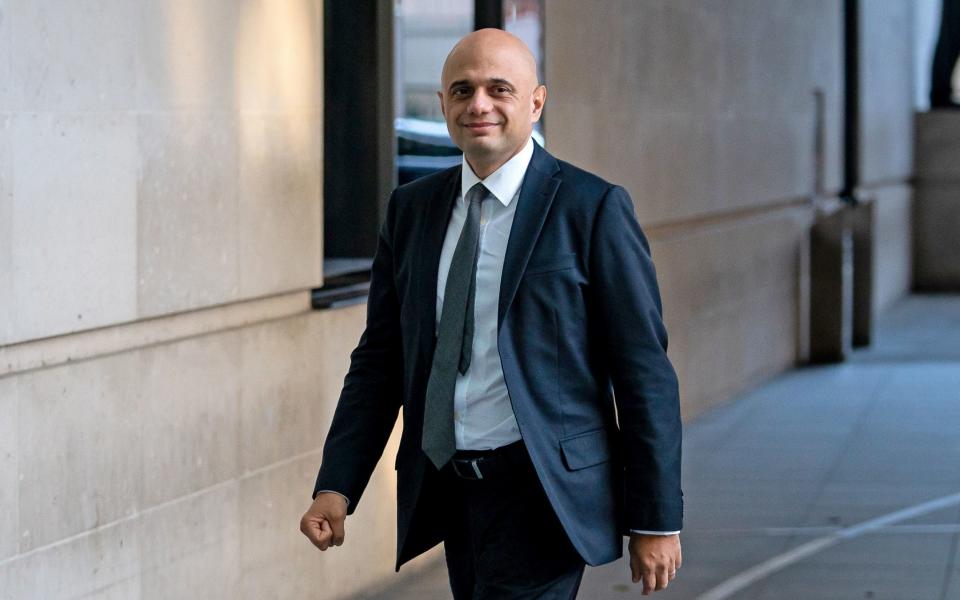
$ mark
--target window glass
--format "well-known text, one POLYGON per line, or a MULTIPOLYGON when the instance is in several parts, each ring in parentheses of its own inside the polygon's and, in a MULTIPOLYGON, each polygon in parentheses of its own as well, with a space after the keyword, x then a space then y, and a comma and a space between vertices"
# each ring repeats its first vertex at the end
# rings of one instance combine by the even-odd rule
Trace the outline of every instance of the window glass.
POLYGON ((396 80, 398 87, 396 113, 398 117, 434 121, 443 121, 436 95, 444 59, 457 41, 473 30, 474 10, 473 0, 398 0, 396 4, 396 80))
POLYGON ((436 94, 444 59, 458 40, 473 30, 474 0, 397 0, 395 7, 396 28, 395 69, 396 90, 397 178, 400 185, 430 173, 459 163, 461 154, 449 138, 436 94))
POLYGON ((504 0, 503 9, 504 29, 522 39, 533 53, 537 61, 539 81, 544 82, 543 59, 543 0, 504 0))

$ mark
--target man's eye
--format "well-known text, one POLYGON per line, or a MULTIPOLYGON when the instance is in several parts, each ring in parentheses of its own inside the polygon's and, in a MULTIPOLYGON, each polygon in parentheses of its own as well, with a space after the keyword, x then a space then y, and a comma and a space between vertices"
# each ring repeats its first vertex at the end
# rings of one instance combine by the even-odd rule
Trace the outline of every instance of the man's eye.
POLYGON ((461 96, 466 94, 470 91, 469 90, 465 88, 457 88, 452 91, 453 96, 461 96))

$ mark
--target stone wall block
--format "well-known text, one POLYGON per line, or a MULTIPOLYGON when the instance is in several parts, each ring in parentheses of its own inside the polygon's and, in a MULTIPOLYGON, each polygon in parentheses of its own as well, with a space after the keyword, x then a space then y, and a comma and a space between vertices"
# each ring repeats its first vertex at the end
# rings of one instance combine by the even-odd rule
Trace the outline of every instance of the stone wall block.
POLYGON ((912 278, 912 215, 913 193, 912 187, 908 185, 896 185, 870 190, 875 199, 874 208, 874 295, 874 312, 879 315, 910 290, 912 278))
POLYGON ((0 599, 31 599, 96 598, 106 600, 138 600, 140 596, 140 537, 138 524, 134 521, 123 521, 76 538, 0 564, 0 599))
POLYGON ((11 251, 13 318, 10 337, 0 340, 0 344, 60 334, 133 319, 136 314, 136 180, 138 165, 136 149, 136 122, 132 116, 95 112, 78 113, 15 113, 11 118, 8 150, 12 155, 12 200, 11 251))
POLYGON ((28 551, 135 514, 140 494, 140 379, 137 372, 138 353, 128 353, 32 372, 18 377, 18 420, 20 552, 28 551))
POLYGON ((681 383, 684 418, 690 418, 722 398, 736 393, 751 383, 794 364, 799 323, 798 286, 803 233, 809 218, 807 209, 797 208, 757 215, 752 218, 681 230, 668 236, 651 235, 651 244, 664 306, 664 316, 670 338, 669 351, 681 383))
MULTIPOLYGON (((239 483, 240 557, 240 597, 252 599, 268 597, 305 598, 322 588, 329 597, 338 584, 328 579, 331 573, 328 567, 330 559, 340 550, 349 548, 354 523, 347 521, 347 538, 343 546, 324 553, 313 547, 298 529, 300 517, 309 506, 319 458, 316 454, 275 468, 269 469, 244 479, 239 483)), ((375 565, 372 558, 365 563, 368 568, 375 565)), ((338 573, 334 579, 346 578, 346 573, 338 573)))
POLYGON ((18 381, 15 377, 0 378, 0 561, 18 553, 20 533, 19 514, 19 475, 18 412, 18 381))
POLYGON ((243 471, 250 471, 317 448, 322 444, 332 413, 331 405, 338 399, 325 393, 332 386, 324 377, 323 360, 325 341, 330 339, 324 326, 325 318, 318 313, 250 327, 240 331, 241 356, 240 373, 240 463, 243 471))
POLYGON ((10 61, 10 107, 16 110, 47 111, 129 111, 135 107, 135 71, 139 24, 137 12, 140 3, 127 0, 75 0, 68 2, 49 0, 7 0, 4 13, 11 29, 11 56, 17 57, 10 61))
POLYGON ((712 159, 717 161, 720 182, 714 193, 719 199, 717 209, 726 210, 756 206, 760 199, 770 202, 801 198, 813 194, 815 185, 814 124, 814 99, 809 95, 809 103, 803 111, 776 116, 733 115, 723 118, 718 125, 721 151, 712 159))
POLYGON ((311 0, 253 0, 237 4, 237 27, 234 37, 234 64, 235 105, 240 111, 299 112, 311 112, 322 106, 322 4, 311 0))
POLYGON ((229 110, 236 107, 235 91, 237 15, 242 2, 196 2, 189 0, 152 0, 147 2, 133 3, 139 5, 138 19, 141 35, 137 48, 136 87, 138 107, 142 110, 160 111, 183 110, 229 110))
MULTIPOLYGON (((14 274, 12 249, 13 229, 13 200, 12 155, 10 140, 10 115, 0 112, 0 346, 7 340, 12 339, 14 316, 13 317, 14 299, 12 283, 14 274)), ((3 9, 0 4, 0 27, 2 27, 3 9)))
POLYGON ((322 114, 318 113, 277 115, 243 114, 238 120, 239 151, 239 234, 240 294, 244 297, 254 297, 278 292, 319 286, 321 282, 322 194, 322 160, 321 148, 322 114))
POLYGON ((144 513, 140 519, 140 538, 146 542, 141 545, 141 598, 163 600, 174 598, 237 598, 239 582, 239 535, 243 523, 239 520, 238 483, 233 481, 144 513))
MULTIPOLYGON (((11 110, 13 101, 13 83, 11 75, 11 62, 8 60, 0 60, 0 113, 11 110)), ((0 57, 8 57, 11 55, 12 43, 12 25, 10 12, 8 3, 0 3, 0 57)))
POLYGON ((141 471, 143 492, 140 506, 147 508, 229 480, 238 476, 239 421, 240 335, 234 331, 193 338, 142 350, 139 367, 142 371, 143 409, 141 436, 143 462, 141 471))
POLYGON ((913 89, 914 85, 913 64, 913 40, 911 35, 904 35, 904 30, 912 26, 913 3, 908 0, 893 0, 885 2, 868 2, 861 4, 861 100, 859 156, 861 181, 865 183, 905 180, 913 174, 913 89))
MULTIPOLYGON (((343 598, 378 583, 393 573, 396 545, 395 473, 391 460, 381 460, 357 510, 347 521, 345 545, 322 553, 311 545, 296 527, 303 513, 309 506, 320 455, 316 454, 257 474, 241 481, 240 501, 241 543, 241 597, 253 599, 268 597, 296 598, 309 597, 321 589, 328 598, 343 598)), ((398 439, 395 434, 384 456, 394 456, 398 439)))
POLYGON ((814 90, 823 91, 823 184, 827 190, 839 187, 842 126, 842 85, 840 63, 840 12, 832 1, 804 2, 741 0, 720 5, 667 2, 612 2, 599 6, 571 1, 549 2, 546 15, 547 78, 551 91, 546 120, 563 126, 547 127, 550 151, 629 189, 638 203, 638 216, 643 224, 673 222, 812 194, 816 175, 814 136, 818 126, 814 90))
MULTIPOLYGON (((875 272, 877 251, 876 244, 876 209, 874 197, 868 197, 860 200, 857 205, 848 208, 852 245, 853 276, 852 281, 852 344, 856 347, 871 345, 874 334, 874 316, 876 312, 876 300, 875 293, 877 276, 875 272)), ((905 229, 909 225, 905 223, 901 226, 905 229)))
POLYGON ((171 114, 147 113, 138 117, 139 129, 139 148, 143 164, 137 190, 138 210, 138 305, 140 318, 232 301, 239 298, 237 121, 233 115, 223 113, 171 114))

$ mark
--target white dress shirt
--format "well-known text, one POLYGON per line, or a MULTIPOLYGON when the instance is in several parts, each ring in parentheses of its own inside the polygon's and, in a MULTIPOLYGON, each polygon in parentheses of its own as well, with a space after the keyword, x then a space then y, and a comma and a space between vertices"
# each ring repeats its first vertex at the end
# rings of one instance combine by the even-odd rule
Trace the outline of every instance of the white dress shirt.
MULTIPOLYGON (((436 296, 436 326, 439 327, 448 272, 454 252, 467 216, 468 204, 463 198, 476 183, 481 182, 490 193, 481 206, 479 246, 475 285, 474 334, 470 367, 465 374, 457 373, 454 395, 454 426, 456 449, 461 450, 483 450, 496 448, 522 439, 512 407, 501 365, 497 339, 497 329, 499 294, 505 255, 521 186, 534 151, 533 140, 529 138, 524 148, 482 181, 463 157, 462 162, 461 188, 448 223, 439 263, 436 296)), ((679 531, 666 532, 641 530, 630 530, 634 533, 672 535, 679 531)))
MULTIPOLYGON (((515 214, 520 188, 534 149, 531 138, 524 148, 481 182, 490 193, 481 205, 480 228, 474 304, 474 333, 470 366, 465 374, 457 373, 454 395, 454 428, 456 448, 460 450, 484 450, 496 448, 520 440, 521 436, 513 411, 500 362, 497 340, 498 307, 500 286, 506 249, 515 214)), ((468 204, 464 195, 480 180, 463 157, 460 194, 455 200, 441 252, 437 277, 436 325, 439 325, 448 273, 454 252, 467 216, 468 204)))

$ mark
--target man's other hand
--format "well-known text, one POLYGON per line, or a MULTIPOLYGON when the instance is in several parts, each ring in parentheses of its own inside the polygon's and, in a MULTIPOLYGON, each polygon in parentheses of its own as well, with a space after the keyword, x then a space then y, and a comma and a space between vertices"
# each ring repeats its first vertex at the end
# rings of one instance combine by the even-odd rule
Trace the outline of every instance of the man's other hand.
POLYGON ((331 546, 339 546, 343 544, 345 536, 344 523, 347 511, 347 502, 340 494, 329 492, 319 492, 315 498, 313 503, 303 516, 300 523, 300 530, 316 546, 323 552, 331 546))
POLYGON ((642 595, 648 595, 653 591, 657 591, 667 588, 669 581, 674 579, 682 561, 679 534, 669 535, 659 535, 637 534, 630 534, 629 548, 630 562, 633 583, 643 582, 642 595))

